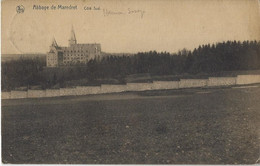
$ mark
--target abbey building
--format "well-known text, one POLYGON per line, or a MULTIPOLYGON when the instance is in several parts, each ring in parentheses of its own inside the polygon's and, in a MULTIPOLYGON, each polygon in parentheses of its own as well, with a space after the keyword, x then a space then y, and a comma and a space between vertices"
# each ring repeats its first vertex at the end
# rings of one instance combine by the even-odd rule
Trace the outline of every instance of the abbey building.
POLYGON ((48 52, 46 57, 47 67, 56 67, 74 65, 86 64, 90 59, 94 59, 95 58, 99 59, 101 55, 101 45, 99 44, 77 44, 77 42, 74 30, 73 31, 73 27, 71 31, 71 36, 69 40, 69 46, 67 47, 62 47, 58 45, 55 39, 54 38, 50 47, 50 51, 48 52))

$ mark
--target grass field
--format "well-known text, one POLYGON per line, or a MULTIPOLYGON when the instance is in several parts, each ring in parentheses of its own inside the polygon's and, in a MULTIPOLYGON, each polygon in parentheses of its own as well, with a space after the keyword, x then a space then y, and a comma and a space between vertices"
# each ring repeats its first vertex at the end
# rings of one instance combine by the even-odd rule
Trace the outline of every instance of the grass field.
POLYGON ((244 88, 193 89, 164 91, 142 92, 74 97, 68 97, 37 99, 3 100, 2 105, 2 162, 7 163, 71 163, 128 164, 254 164, 260 155, 260 87, 248 87, 244 88))

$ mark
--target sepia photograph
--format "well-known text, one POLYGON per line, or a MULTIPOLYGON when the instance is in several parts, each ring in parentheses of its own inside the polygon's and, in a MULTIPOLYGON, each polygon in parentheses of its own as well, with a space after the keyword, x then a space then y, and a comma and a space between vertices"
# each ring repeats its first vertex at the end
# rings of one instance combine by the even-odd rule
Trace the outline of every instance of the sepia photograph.
POLYGON ((192 164, 223 165, 260 164, 260 0, 91 0, 2 0, 1 6, 1 164, 153 164, 188 165, 192 164))

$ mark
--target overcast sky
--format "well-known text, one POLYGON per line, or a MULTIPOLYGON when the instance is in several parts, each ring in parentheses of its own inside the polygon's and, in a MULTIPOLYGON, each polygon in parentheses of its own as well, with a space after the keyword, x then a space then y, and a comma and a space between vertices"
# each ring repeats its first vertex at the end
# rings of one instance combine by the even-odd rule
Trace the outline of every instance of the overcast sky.
POLYGON ((152 1, 140 0, 94 1, 56 1, 52 0, 48 1, 17 1, 10 0, 2 2, 2 53, 46 53, 54 36, 59 46, 67 46, 70 35, 71 27, 73 24, 78 43, 101 43, 102 52, 127 52, 132 53, 151 50, 162 51, 175 52, 183 48, 192 49, 201 44, 214 43, 229 40, 260 40, 260 8, 258 0, 177 0, 173 1, 167 0, 150 0, 152 1), (33 10, 33 5, 52 6, 60 5, 77 5, 77 10, 33 10), (16 9, 17 5, 23 5, 25 9, 24 13, 17 14, 16 9), (84 7, 91 7, 91 10, 84 10, 84 7), (93 10, 93 6, 101 10, 93 10), (109 14, 109 12, 118 13, 123 14, 109 14), (132 12, 136 9, 137 13, 132 12))

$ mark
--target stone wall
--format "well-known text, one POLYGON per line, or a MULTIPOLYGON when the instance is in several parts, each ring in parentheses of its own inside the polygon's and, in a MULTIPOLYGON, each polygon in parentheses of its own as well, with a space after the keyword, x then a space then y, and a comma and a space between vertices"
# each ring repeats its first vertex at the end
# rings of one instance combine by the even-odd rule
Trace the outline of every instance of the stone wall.
POLYGON ((237 79, 236 81, 237 85, 252 84, 256 83, 260 83, 260 75, 239 75, 238 74, 237 79))
POLYGON ((71 96, 76 95, 76 90, 75 92, 76 88, 60 88, 60 96, 71 96))
POLYGON ((155 81, 152 83, 128 83, 125 85, 113 85, 103 84, 100 86, 78 86, 75 88, 67 88, 40 90, 17 91, 5 92, 1 92, 2 99, 8 99, 31 98, 53 97, 62 96, 66 96, 87 95, 96 94, 115 93, 127 91, 141 91, 167 89, 190 88, 194 87, 219 86, 243 85, 249 84, 260 83, 260 75, 239 75, 236 77, 209 77, 209 79, 182 79, 179 81, 155 81))
POLYGON ((127 85, 127 91, 141 91, 152 90, 153 84, 151 83, 127 83, 126 87, 127 85))
POLYGON ((95 94, 99 94, 100 92, 100 88, 101 90, 100 86, 77 86, 76 89, 76 94, 79 95, 84 95, 95 94))
POLYGON ((211 86, 225 86, 236 85, 236 77, 209 77, 208 82, 208 84, 206 85, 211 86))
POLYGON ((179 81, 154 81, 152 87, 153 90, 168 89, 178 89, 179 87, 179 81))
POLYGON ((4 99, 10 99, 11 97, 11 92, 1 92, 1 98, 4 99))
POLYGON ((47 89, 46 92, 46 97, 53 97, 60 96, 60 90, 58 89, 47 89))
POLYGON ((27 98, 39 98, 46 97, 46 91, 44 90, 28 90, 27 93, 27 98))
POLYGON ((199 87, 203 87, 207 86, 207 83, 208 79, 181 79, 179 82, 179 88, 186 88, 199 87))
POLYGON ((101 92, 99 93, 109 93, 118 92, 122 92, 127 91, 127 86, 125 85, 112 85, 102 84, 101 87, 101 92))
POLYGON ((27 98, 27 91, 11 91, 11 99, 23 98, 27 98))

